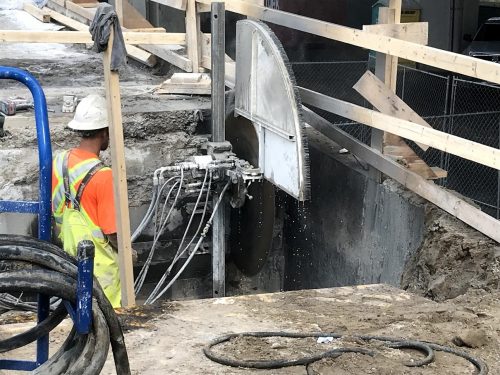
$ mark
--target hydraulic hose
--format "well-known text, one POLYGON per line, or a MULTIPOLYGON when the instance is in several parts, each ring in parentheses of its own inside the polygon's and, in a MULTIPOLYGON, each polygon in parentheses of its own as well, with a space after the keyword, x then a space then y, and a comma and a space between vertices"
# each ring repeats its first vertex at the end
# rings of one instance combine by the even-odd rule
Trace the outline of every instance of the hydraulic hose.
MULTIPOLYGON (((54 245, 30 237, 7 235, 0 235, 0 262, 24 262, 31 265, 33 269, 26 269, 0 272, 0 293, 9 293, 18 292, 37 293, 61 298, 74 304, 76 300, 76 291, 77 269, 76 260, 54 245)), ((96 375, 100 373, 107 357, 110 342, 112 348, 117 374, 131 375, 123 334, 117 317, 112 307, 98 283, 94 278, 92 320, 92 326, 89 334, 80 335, 73 329, 60 349, 46 362, 32 373, 43 375, 71 374, 76 375, 96 375)), ((28 344, 47 334, 61 322, 67 315, 66 309, 62 304, 43 321, 33 328, 23 333, 4 340, 0 340, 0 352, 10 351, 28 344)))
MULTIPOLYGON (((298 339, 309 338, 331 337, 334 339, 341 339, 343 335, 336 333, 316 333, 266 332, 245 332, 247 333, 230 334, 217 338, 209 343, 203 350, 204 354, 211 360, 220 364, 233 367, 243 368, 266 369, 275 369, 300 365, 306 365, 306 370, 308 375, 312 375, 316 373, 310 368, 311 364, 325 358, 336 358, 346 353, 355 353, 374 356, 375 352, 360 348, 337 348, 318 354, 295 359, 263 360, 249 360, 228 358, 221 354, 216 354, 212 349, 221 344, 229 342, 236 338, 252 337, 263 338, 277 337, 298 339)), ((435 358, 434 351, 442 351, 462 358, 470 362, 476 369, 476 375, 488 375, 488 368, 485 362, 480 359, 476 358, 465 352, 449 347, 423 341, 402 339, 383 336, 359 335, 348 335, 351 337, 367 342, 374 340, 381 342, 388 348, 399 349, 414 349, 426 356, 422 359, 403 364, 408 367, 421 367, 429 364, 433 362, 435 358)))

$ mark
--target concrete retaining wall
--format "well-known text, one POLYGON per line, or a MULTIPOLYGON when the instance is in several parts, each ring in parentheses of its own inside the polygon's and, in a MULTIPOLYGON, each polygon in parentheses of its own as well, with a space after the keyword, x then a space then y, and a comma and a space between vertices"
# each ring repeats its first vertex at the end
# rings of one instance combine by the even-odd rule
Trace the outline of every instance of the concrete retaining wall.
POLYGON ((423 240, 425 212, 422 204, 390 181, 380 185, 369 178, 365 166, 349 154, 340 156, 337 146, 311 143, 310 144, 312 200, 304 205, 295 203, 289 205, 284 234, 285 242, 286 272, 285 289, 317 288, 374 283, 386 283, 398 286, 406 261, 419 247, 423 240))

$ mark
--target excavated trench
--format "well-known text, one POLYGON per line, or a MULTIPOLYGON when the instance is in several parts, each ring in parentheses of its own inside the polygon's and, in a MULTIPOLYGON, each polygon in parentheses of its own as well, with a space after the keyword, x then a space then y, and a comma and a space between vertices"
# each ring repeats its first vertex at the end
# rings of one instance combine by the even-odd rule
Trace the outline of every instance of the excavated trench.
MULTIPOLYGON (((320 137, 310 136, 312 200, 302 205, 278 191, 272 248, 263 270, 254 277, 245 277, 230 261, 227 268, 229 293, 234 294, 317 288, 376 283, 388 283, 437 300, 454 298, 472 289, 491 291, 500 289, 500 246, 389 180, 380 186, 369 179, 365 165, 348 154, 339 154, 339 146, 327 142, 320 137)), ((154 87, 166 79, 160 70, 146 69, 131 63, 120 72, 126 159, 132 227, 137 226, 145 212, 151 196, 152 174, 155 169, 187 158, 199 152, 199 146, 208 138, 210 114, 210 97, 173 96, 163 97, 152 94, 154 87)), ((90 93, 104 93, 101 57, 83 47, 42 44, 34 46, 1 44, 0 49, 0 64, 25 68, 40 80, 47 95, 53 152, 76 146, 77 139, 65 126, 72 114, 61 114, 62 96, 72 94, 81 98, 90 93)), ((6 120, 5 128, 8 134, 0 139, 0 199, 32 200, 37 198, 38 182, 36 140, 32 113, 21 113, 6 120)), ((204 297, 210 294, 210 255, 206 254, 198 257, 188 269, 187 276, 176 285, 171 298, 204 297)), ((159 261, 151 281, 162 272, 181 238, 188 214, 187 209, 178 209, 161 242, 159 261)), ((32 217, 0 213, 0 232, 32 233, 32 217)), ((17 96, 29 97, 28 91, 13 81, 0 81, 0 97, 17 96)), ((152 228, 148 228, 140 239, 140 262, 144 258, 152 237, 152 228)), ((12 17, 0 12, 0 18, 10 29, 17 26, 12 17)), ((20 11, 16 22, 31 22, 20 11)), ((103 156, 108 164, 110 159, 107 151, 103 156)))
MULTIPOLYGON (((351 157, 339 154, 337 149, 326 148, 317 139, 311 139, 312 201, 302 205, 282 193, 278 194, 273 243, 265 268, 257 276, 245 277, 230 261, 228 265, 228 289, 230 294, 238 294, 378 283, 388 283, 438 301, 457 297, 472 289, 496 291, 500 284, 500 247, 493 241, 389 180, 381 185, 374 184, 360 165, 351 157)), ((165 101, 150 97, 124 96, 124 124, 127 168, 132 228, 137 226, 149 205, 152 185, 152 174, 155 169, 187 158, 199 152, 199 146, 206 139, 209 101, 204 99, 174 100, 165 101), (181 103, 186 109, 170 110, 181 103)), ((0 196, 4 199, 32 200, 37 198, 38 183, 35 132, 27 115, 6 126, 9 135, 0 139, 0 196)), ((183 279, 176 285, 170 298, 194 298, 210 296, 210 255, 197 256, 183 279)), ((183 208, 174 212, 174 217, 163 237, 149 281, 153 284, 163 272, 176 249, 189 217, 189 211, 183 208)), ((50 126, 54 152, 76 146, 76 138, 64 126, 68 116, 55 117, 50 126)), ((24 215, 0 214, 0 232, 30 233, 33 222, 24 215)), ((139 239, 140 262, 144 260, 152 240, 153 230, 150 226, 139 239)), ((109 153, 104 153, 104 159, 109 163, 109 153)))

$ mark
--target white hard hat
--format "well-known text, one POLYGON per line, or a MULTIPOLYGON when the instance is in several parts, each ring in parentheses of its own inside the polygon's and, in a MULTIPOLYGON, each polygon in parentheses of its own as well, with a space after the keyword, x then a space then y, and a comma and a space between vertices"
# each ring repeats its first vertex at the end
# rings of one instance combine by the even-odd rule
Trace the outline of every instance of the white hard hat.
POLYGON ((74 119, 68 123, 68 127, 74 130, 78 130, 82 131, 103 129, 108 127, 106 99, 101 96, 93 94, 88 96, 81 100, 76 109, 74 119))

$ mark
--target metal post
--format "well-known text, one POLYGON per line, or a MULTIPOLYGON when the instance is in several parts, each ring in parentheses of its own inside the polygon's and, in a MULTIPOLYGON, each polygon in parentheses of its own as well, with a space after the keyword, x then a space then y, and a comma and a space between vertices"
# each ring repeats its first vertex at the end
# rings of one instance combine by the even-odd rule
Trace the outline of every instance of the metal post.
POLYGON ((77 264, 78 268, 77 283, 76 317, 75 324, 78 334, 88 334, 90 330, 92 321, 92 304, 93 274, 93 268, 95 252, 95 247, 93 241, 85 240, 78 243, 77 252, 77 264))
POLYGON ((211 31, 212 35, 211 52, 212 88, 212 142, 219 142, 225 141, 225 4, 222 2, 216 2, 212 4, 212 14, 211 31))
MULTIPOLYGON (((212 92, 212 142, 219 142, 225 141, 225 4, 222 2, 215 2, 211 4, 211 33, 212 37, 211 50, 212 92)), ((212 249, 213 297, 221 297, 225 296, 225 209, 222 204, 214 217, 212 233, 213 251, 212 249)), ((214 199, 215 203, 218 199, 220 194, 215 194, 214 199)))

